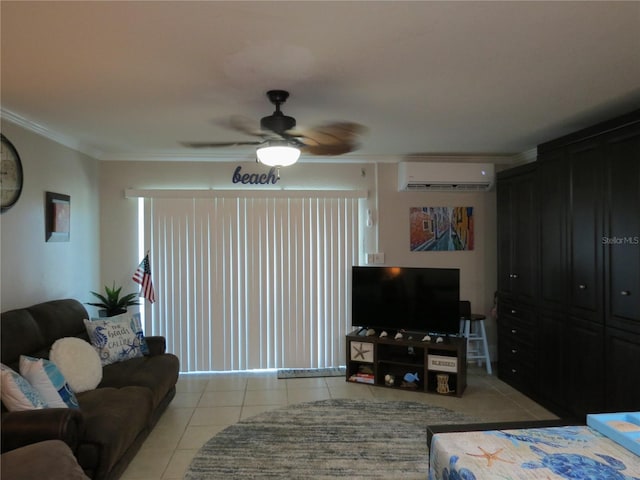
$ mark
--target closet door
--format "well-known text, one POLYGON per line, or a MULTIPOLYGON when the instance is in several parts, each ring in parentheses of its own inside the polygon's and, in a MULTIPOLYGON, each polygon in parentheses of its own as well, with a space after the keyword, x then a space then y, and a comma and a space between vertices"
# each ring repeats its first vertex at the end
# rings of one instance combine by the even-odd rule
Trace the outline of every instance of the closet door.
POLYGON ((514 246, 512 288, 516 298, 529 303, 533 303, 536 297, 537 287, 537 236, 538 232, 537 221, 536 186, 535 175, 533 172, 517 179, 514 186, 515 217, 513 222, 515 239, 514 246))
POLYGON ((640 383, 638 379, 637 366, 640 360, 640 335, 634 334, 617 329, 607 329, 605 351, 607 360, 605 377, 606 387, 606 410, 615 412, 626 411, 636 411, 640 405, 640 383))
MULTIPOLYGON (((565 369, 566 387, 565 391, 567 405, 573 414, 579 417, 585 416, 586 414, 603 411, 605 407, 605 385, 604 326, 577 318, 569 318, 566 331, 565 369)), ((607 370, 607 374, 614 373, 607 370)))
POLYGON ((502 295, 510 296, 512 291, 513 245, 514 240, 513 235, 513 222, 515 206, 513 200, 513 182, 508 179, 503 180, 499 178, 496 189, 497 207, 497 215, 498 271, 498 277, 497 279, 498 289, 502 295))
POLYGON ((567 278, 567 224, 569 193, 569 171, 564 148, 539 156, 538 178, 540 231, 540 301, 542 307, 556 310, 566 308, 568 283, 567 278))
POLYGON ((567 325, 565 313, 541 310, 538 315, 538 351, 536 368, 538 375, 538 393, 545 403, 565 411, 569 410, 566 400, 567 372, 566 362, 567 356, 567 335, 565 331, 567 325))
POLYGON ((501 295, 531 304, 535 301, 537 282, 537 229, 536 180, 535 173, 537 165, 531 164, 520 167, 499 173, 497 188, 498 233, 498 289, 501 295))
POLYGON ((571 314, 591 321, 602 322, 603 304, 603 290, 602 285, 603 263, 602 254, 603 250, 602 201, 603 154, 598 140, 589 140, 570 146, 568 152, 568 158, 570 171, 569 216, 570 233, 569 242, 569 306, 571 314))
POLYGON ((603 239, 605 252, 606 266, 605 290, 606 308, 605 322, 607 326, 619 328, 640 334, 640 126, 636 125, 632 128, 628 128, 609 136, 606 146, 607 157, 606 222, 605 235, 603 239))

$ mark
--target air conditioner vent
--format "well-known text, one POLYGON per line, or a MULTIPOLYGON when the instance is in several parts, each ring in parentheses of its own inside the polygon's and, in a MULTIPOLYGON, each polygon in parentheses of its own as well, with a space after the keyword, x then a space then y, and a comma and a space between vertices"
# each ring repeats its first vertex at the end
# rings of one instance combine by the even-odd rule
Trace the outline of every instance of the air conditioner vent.
POLYGON ((487 184, 412 184, 407 186, 404 190, 409 191, 487 191, 487 184))
POLYGON ((454 192, 487 191, 492 188, 495 176, 495 169, 493 164, 467 163, 421 162, 400 162, 398 166, 398 185, 399 191, 445 191, 454 192))

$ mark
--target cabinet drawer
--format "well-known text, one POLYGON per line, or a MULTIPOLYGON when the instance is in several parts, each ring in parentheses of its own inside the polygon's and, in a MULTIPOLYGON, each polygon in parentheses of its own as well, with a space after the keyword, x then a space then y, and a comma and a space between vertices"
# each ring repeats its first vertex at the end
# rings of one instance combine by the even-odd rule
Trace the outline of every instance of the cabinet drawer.
POLYGON ((499 377, 505 382, 517 387, 523 391, 530 392, 536 384, 535 368, 529 364, 516 361, 506 362, 499 360, 498 365, 499 377))
POLYGON ((369 342, 350 342, 350 359, 353 361, 359 361, 364 362, 373 363, 374 359, 374 345, 369 342))
POLYGON ((508 344, 514 343, 527 345, 529 350, 535 348, 536 342, 536 333, 533 328, 524 326, 515 322, 511 322, 509 325, 502 322, 499 327, 498 331, 499 335, 499 343, 504 342, 508 344))
POLYGON ((516 323, 521 325, 524 327, 528 327, 535 328, 536 320, 534 311, 506 302, 504 302, 499 308, 499 313, 498 317, 501 323, 516 323))
POLYGON ((498 346, 499 360, 507 363, 516 362, 529 364, 531 366, 535 364, 536 354, 536 350, 530 345, 516 341, 501 341, 498 346))
POLYGON ((508 302, 503 302, 500 308, 498 318, 498 324, 500 340, 515 341, 521 343, 525 343, 533 347, 536 345, 536 316, 533 311, 508 302))

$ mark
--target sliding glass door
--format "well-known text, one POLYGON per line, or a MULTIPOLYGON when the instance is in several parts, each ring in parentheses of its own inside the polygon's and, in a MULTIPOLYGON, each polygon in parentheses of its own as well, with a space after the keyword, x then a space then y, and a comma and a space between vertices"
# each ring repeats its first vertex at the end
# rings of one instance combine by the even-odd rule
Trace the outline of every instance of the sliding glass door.
POLYGON ((147 318, 147 332, 167 337, 168 349, 180 357, 183 371, 222 371, 290 367, 326 367, 344 364, 344 336, 350 326, 350 267, 358 262, 358 194, 346 192, 309 192, 303 195, 223 196, 208 198, 146 198, 144 204, 145 244, 150 248, 153 277, 157 300, 147 318))

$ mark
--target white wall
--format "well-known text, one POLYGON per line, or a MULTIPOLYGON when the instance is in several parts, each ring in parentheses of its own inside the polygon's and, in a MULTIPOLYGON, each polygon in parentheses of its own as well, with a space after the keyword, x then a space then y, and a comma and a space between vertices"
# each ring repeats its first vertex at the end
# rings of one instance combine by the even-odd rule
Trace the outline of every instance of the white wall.
POLYGON ((2 132, 15 146, 21 158, 24 174, 24 185, 21 197, 13 207, 0 216, 0 264, 1 268, 0 307, 3 311, 27 306, 52 299, 75 298, 83 302, 90 301, 89 291, 99 288, 99 269, 100 245, 98 208, 99 204, 98 185, 98 161, 2 119, 2 132), (45 242, 45 220, 44 211, 46 190, 71 196, 70 242, 45 242))

